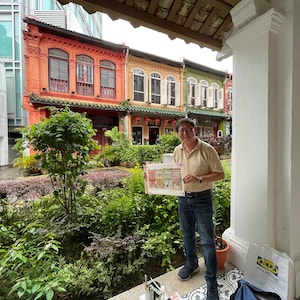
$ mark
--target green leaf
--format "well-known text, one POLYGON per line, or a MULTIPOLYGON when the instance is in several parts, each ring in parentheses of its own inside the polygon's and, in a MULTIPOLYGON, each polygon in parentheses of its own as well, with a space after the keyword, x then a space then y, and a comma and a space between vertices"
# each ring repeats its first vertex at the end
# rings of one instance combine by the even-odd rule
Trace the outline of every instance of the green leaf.
POLYGON ((25 291, 23 289, 19 289, 17 293, 18 297, 20 298, 24 295, 25 291))
POLYGON ((22 289, 25 290, 27 289, 26 282, 27 281, 22 281, 21 284, 22 289))
POLYGON ((47 291, 46 294, 46 299, 48 300, 52 300, 52 299, 54 296, 54 291, 51 289, 47 291))
POLYGON ((39 292, 38 294, 34 299, 34 300, 38 300, 39 299, 43 296, 43 292, 39 292))
POLYGON ((39 260, 44 256, 45 252, 46 251, 41 251, 40 254, 39 254, 37 259, 39 260))
POLYGON ((33 294, 37 292, 35 291, 38 291, 40 288, 40 284, 35 284, 32 288, 32 292, 33 294))

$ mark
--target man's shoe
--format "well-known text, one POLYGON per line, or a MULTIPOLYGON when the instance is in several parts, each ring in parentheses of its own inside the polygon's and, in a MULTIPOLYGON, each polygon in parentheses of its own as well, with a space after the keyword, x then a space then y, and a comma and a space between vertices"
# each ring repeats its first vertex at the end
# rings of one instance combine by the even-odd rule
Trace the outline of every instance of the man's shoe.
POLYGON ((218 285, 207 285, 207 298, 205 299, 210 300, 219 300, 218 285))
POLYGON ((187 264, 179 270, 178 275, 178 279, 183 280, 181 281, 186 281, 190 279, 193 273, 196 273, 200 271, 200 269, 198 265, 197 265, 193 267, 191 265, 187 264))

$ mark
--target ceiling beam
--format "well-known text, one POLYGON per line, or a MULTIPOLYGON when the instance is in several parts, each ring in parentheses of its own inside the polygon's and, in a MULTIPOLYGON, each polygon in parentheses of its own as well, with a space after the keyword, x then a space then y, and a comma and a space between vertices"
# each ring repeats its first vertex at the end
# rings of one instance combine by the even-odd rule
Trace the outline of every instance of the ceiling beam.
MULTIPOLYGON (((90 14, 97 11, 108 14, 113 19, 120 18, 128 21, 136 26, 137 24, 167 34, 171 39, 175 37, 182 39, 187 43, 193 43, 197 44, 201 47, 206 47, 216 51, 219 51, 222 47, 222 42, 213 38, 171 22, 157 17, 148 13, 114 0, 71 0, 73 2, 82 5, 90 14)), ((72 2, 69 0, 59 0, 60 3, 65 4, 72 2)), ((217 0, 213 0, 219 4, 224 5, 224 3, 217 0)))

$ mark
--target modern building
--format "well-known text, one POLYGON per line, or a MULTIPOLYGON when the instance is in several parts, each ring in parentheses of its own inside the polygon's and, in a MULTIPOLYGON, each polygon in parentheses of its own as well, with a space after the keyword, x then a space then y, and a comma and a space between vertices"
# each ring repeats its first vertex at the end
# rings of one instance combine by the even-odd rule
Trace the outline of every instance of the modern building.
POLYGON ((98 38, 102 38, 102 29, 101 14, 97 13, 90 15, 81 6, 71 3, 63 6, 57 1, 53 0, 17 1, 0 0, 0 62, 4 64, 7 90, 7 104, 6 102, 7 111, 6 115, 7 121, 7 125, 3 130, 7 132, 0 134, 8 137, 8 145, 6 150, 3 144, 0 150, 0 165, 11 164, 16 155, 12 148, 15 143, 15 139, 20 137, 19 128, 28 125, 27 113, 22 109, 22 100, 25 88, 25 63, 22 31, 26 28, 23 19, 26 15, 31 15, 40 20, 52 24, 90 36, 94 36, 98 38))

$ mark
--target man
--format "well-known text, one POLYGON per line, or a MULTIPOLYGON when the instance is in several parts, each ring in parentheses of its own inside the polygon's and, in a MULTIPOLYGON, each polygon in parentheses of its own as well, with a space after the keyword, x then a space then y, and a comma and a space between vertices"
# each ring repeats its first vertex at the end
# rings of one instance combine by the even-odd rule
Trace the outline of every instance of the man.
POLYGON ((192 274, 199 271, 198 259, 196 249, 196 240, 195 231, 199 230, 201 247, 206 267, 206 272, 205 277, 207 285, 207 300, 219 300, 217 280, 216 276, 217 272, 217 266, 215 242, 213 222, 213 209, 212 192, 213 182, 224 179, 224 171, 221 162, 217 153, 213 147, 197 138, 195 125, 192 119, 184 118, 177 121, 175 129, 182 143, 174 149, 173 158, 174 162, 183 163, 183 179, 185 192, 185 196, 178 198, 178 207, 180 227, 182 232, 186 258, 186 264, 179 270, 178 277, 181 280, 187 280, 191 278, 192 274))

